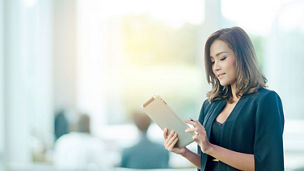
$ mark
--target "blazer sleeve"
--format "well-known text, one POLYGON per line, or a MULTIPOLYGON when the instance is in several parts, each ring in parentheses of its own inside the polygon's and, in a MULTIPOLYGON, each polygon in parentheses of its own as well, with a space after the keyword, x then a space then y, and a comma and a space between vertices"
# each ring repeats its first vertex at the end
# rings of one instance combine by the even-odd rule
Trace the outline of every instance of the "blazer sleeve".
MULTIPOLYGON (((201 124, 203 124, 206 113, 206 109, 209 102, 208 103, 208 99, 206 99, 203 104, 201 108, 200 115, 199 114, 199 119, 198 119, 201 124)), ((201 156, 202 154, 202 152, 199 145, 197 145, 197 154, 201 156)), ((201 171, 201 169, 197 169, 197 171, 201 171)), ((202 164, 202 161, 201 162, 202 164)))
POLYGON ((283 140, 282 136, 284 127, 284 117, 281 100, 279 96, 275 92, 271 91, 265 95, 258 101, 256 114, 255 121, 255 129, 254 148, 254 152, 255 170, 261 171, 262 170, 274 170, 279 171, 284 170, 283 140))

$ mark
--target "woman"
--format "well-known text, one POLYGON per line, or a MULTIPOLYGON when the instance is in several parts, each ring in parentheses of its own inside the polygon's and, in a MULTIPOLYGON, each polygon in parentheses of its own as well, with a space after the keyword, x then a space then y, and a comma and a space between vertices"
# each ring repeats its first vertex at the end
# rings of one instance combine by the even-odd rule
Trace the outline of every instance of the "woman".
POLYGON ((233 27, 220 30, 212 34, 208 39, 205 45, 205 66, 208 83, 212 85, 212 89, 207 94, 208 99, 203 103, 198 120, 189 120, 185 122, 194 126, 185 130, 187 132, 195 132, 194 140, 198 145, 198 154, 192 152, 185 147, 182 148, 174 147, 178 140, 178 135, 172 130, 169 134, 168 129, 164 129, 165 149, 184 156, 198 168, 202 170, 273 170, 279 171, 284 169, 283 146, 282 136, 284 125, 284 117, 281 100, 276 92, 265 89, 266 79, 259 70, 257 65, 255 52, 251 41, 245 31, 238 27, 233 27))

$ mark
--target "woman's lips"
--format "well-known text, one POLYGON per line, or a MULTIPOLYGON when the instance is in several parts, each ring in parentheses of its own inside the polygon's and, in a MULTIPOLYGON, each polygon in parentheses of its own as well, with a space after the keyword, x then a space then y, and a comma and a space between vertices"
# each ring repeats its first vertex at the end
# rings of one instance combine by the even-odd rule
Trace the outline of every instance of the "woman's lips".
POLYGON ((220 74, 218 75, 218 79, 222 79, 224 77, 225 73, 220 74))

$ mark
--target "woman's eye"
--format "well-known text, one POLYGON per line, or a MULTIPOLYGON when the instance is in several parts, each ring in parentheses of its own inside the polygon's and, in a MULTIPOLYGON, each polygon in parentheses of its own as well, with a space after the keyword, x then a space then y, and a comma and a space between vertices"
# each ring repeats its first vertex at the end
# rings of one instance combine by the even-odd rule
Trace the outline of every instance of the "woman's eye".
POLYGON ((225 56, 220 59, 222 61, 223 61, 228 57, 225 56))
POLYGON ((212 66, 215 62, 213 61, 211 61, 212 66))

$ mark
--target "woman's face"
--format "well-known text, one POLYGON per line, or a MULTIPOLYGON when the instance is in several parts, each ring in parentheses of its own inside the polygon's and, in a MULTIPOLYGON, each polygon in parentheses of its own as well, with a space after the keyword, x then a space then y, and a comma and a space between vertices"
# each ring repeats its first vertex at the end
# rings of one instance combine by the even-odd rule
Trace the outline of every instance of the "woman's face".
POLYGON ((212 67, 212 70, 214 74, 219 81, 222 86, 232 85, 235 83, 236 79, 236 58, 234 53, 232 49, 230 49, 226 43, 224 41, 220 40, 216 40, 211 44, 210 49, 210 55, 212 67))

